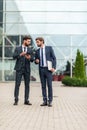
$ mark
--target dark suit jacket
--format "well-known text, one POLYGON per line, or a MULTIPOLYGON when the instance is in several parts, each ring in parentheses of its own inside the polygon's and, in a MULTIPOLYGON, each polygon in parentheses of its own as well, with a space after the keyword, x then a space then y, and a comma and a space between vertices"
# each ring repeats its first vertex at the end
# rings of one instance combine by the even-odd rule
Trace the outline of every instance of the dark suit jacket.
MULTIPOLYGON (((26 59, 25 58, 24 56, 20 56, 20 53, 22 53, 22 46, 20 46, 16 48, 13 55, 13 59, 17 59, 16 60, 15 68, 13 68, 17 71, 21 71, 22 69, 25 65, 25 59, 26 61, 26 71, 29 72, 30 72, 30 60, 26 59)), ((29 48, 27 48, 27 53, 30 54, 31 54, 31 49, 29 48)))
MULTIPOLYGON (((51 61, 52 62, 52 66, 55 70, 56 68, 56 58, 53 50, 51 46, 45 46, 46 55, 46 59, 47 61, 51 61)), ((40 61, 40 47, 36 52, 35 59, 39 59, 40 61)), ((39 61, 39 65, 40 67, 40 63, 39 61)))

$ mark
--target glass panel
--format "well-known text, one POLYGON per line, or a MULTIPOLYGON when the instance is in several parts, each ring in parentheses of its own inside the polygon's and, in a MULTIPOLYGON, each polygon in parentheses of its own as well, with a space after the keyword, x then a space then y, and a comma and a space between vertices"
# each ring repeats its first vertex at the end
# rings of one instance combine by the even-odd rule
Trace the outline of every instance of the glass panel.
POLYGON ((6 36, 5 39, 5 57, 13 57, 13 53, 16 46, 17 45, 19 45, 19 37, 17 36, 6 36))
POLYGON ((7 70, 5 72, 5 81, 15 81, 15 71, 7 70))
POLYGON ((0 0, 0 11, 4 10, 3 9, 3 0, 0 0))
POLYGON ((2 57, 2 47, 0 45, 0 57, 2 57))
POLYGON ((42 23, 55 23, 53 24, 60 23, 87 23, 87 15, 86 11, 85 13, 81 13, 79 12, 77 13, 73 12, 75 13, 61 12, 22 12, 22 16, 24 16, 24 20, 19 13, 18 15, 18 13, 19 12, 9 12, 11 13, 6 13, 6 22, 9 23, 15 24, 16 22, 16 24, 19 23, 19 24, 22 23, 22 24, 25 23, 23 24, 28 23, 39 23, 37 24, 42 23))
POLYGON ((6 36, 5 41, 5 45, 7 46, 11 45, 12 47, 16 47, 14 46, 19 45, 19 36, 15 36, 17 35, 13 36, 6 36))
POLYGON ((3 0, 0 0, 0 27, 2 27, 3 23, 2 24, 3 20, 3 11, 2 13, 3 9, 3 0))
POLYGON ((18 23, 22 20, 24 19, 21 19, 21 15, 17 12, 7 12, 6 15, 6 22, 12 23, 16 23, 14 22, 18 23))
POLYGON ((2 60, 0 58, 0 81, 2 81, 2 60))
MULTIPOLYGON (((28 30, 29 28, 24 24, 6 24, 6 34, 9 35, 24 35, 29 34, 28 30)), ((30 27, 30 26, 29 25, 29 27, 30 27)))
POLYGON ((70 46, 70 44, 71 40, 69 35, 48 35, 46 38, 46 43, 47 45, 51 45, 56 47, 65 46, 63 47, 70 46))
POLYGON ((79 1, 75 0, 77 1, 73 0, 74 1, 66 0, 68 1, 64 0, 66 1, 62 0, 58 1, 56 0, 52 1, 54 0, 41 0, 43 1, 39 0, 34 1, 36 0, 27 1, 29 0, 21 0, 21 7, 20 4, 20 0, 16 0, 16 2, 12 0, 13 1, 7 1, 6 5, 6 9, 9 11, 18 11, 16 10, 25 11, 87 11, 87 1, 83 1, 79 0, 81 1, 77 0, 79 1), (19 6, 16 6, 17 5, 19 6))
POLYGON ((10 46, 5 46, 5 57, 13 57, 13 53, 14 49, 13 47, 9 45, 10 46))
POLYGON ((72 45, 75 46, 79 46, 82 47, 80 46, 86 47, 87 45, 87 35, 76 35, 72 36, 72 45))
POLYGON ((4 71, 5 77, 4 76, 5 80, 6 81, 14 81, 15 80, 15 76, 14 67, 15 61, 13 60, 5 60, 4 63, 5 73, 4 71))
POLYGON ((18 34, 22 35, 31 34, 87 34, 87 25, 85 24, 24 24, 26 25, 22 24, 17 25, 19 24, 12 24, 14 25, 10 24, 6 24, 6 30, 7 28, 6 33, 9 35, 13 35, 11 34, 17 35, 15 34, 19 35, 18 34))

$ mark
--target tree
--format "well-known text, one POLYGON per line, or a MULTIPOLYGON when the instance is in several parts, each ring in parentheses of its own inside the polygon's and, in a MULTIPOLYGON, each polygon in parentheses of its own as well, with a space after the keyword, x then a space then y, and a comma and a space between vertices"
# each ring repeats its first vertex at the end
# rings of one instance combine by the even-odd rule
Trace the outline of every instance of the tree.
POLYGON ((65 69, 64 74, 70 76, 70 63, 71 62, 67 61, 66 66, 66 71, 65 69))
POLYGON ((80 79, 85 78, 85 68, 83 54, 78 50, 77 49, 77 54, 75 64, 75 77, 80 78, 80 79))

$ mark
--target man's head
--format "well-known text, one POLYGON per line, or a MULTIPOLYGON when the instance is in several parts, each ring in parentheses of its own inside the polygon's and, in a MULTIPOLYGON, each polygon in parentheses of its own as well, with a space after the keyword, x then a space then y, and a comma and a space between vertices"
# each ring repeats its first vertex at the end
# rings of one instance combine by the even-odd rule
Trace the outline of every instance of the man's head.
POLYGON ((43 46, 44 42, 44 39, 42 37, 38 37, 34 40, 36 40, 36 43, 38 47, 39 47, 43 46))
POLYGON ((28 46, 31 44, 31 37, 29 36, 24 36, 23 39, 23 45, 28 46))

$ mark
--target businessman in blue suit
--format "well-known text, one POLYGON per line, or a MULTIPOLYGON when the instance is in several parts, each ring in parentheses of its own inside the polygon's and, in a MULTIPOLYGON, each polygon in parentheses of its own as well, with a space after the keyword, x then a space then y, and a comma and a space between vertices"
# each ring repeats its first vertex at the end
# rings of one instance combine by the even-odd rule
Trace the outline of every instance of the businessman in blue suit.
POLYGON ((35 59, 35 63, 38 64, 39 64, 39 72, 41 83, 42 89, 43 103, 39 106, 47 106, 47 104, 50 108, 52 105, 53 96, 52 83, 52 72, 54 72, 56 68, 56 58, 53 50, 51 46, 45 46, 44 39, 41 37, 37 37, 36 39, 36 43, 39 48, 36 52, 35 59), (51 67, 49 71, 48 61, 50 61, 51 65, 52 63, 52 69, 51 67), (47 94, 46 87, 46 83, 47 81, 48 91, 48 96, 47 94))
POLYGON ((25 89, 24 104, 27 105, 33 105, 29 102, 29 98, 30 84, 29 86, 30 82, 30 61, 32 61, 31 52, 31 48, 27 47, 31 44, 31 38, 30 36, 26 36, 23 38, 23 42, 21 46, 17 47, 16 48, 13 55, 13 59, 17 60, 16 61, 15 68, 14 68, 16 71, 16 76, 15 87, 14 94, 15 100, 14 105, 17 105, 18 104, 19 96, 19 88, 21 83, 22 77, 22 76, 24 77, 25 89))

